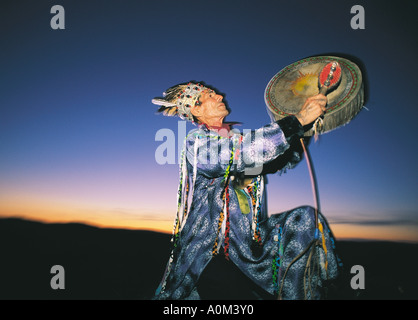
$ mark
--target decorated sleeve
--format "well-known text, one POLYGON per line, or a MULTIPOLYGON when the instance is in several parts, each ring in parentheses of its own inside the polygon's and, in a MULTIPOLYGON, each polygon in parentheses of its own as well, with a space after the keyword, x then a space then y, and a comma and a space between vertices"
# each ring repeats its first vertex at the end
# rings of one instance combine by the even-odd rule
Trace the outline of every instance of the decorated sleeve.
POLYGON ((286 139, 290 146, 281 156, 276 158, 272 162, 266 163, 263 167, 263 174, 274 173, 278 172, 283 174, 288 169, 292 169, 302 160, 303 156, 303 148, 299 139, 303 138, 304 144, 307 145, 309 144, 311 137, 304 135, 305 130, 295 116, 289 116, 275 122, 280 126, 286 137, 286 139))
POLYGON ((291 145, 298 142, 303 136, 304 134, 304 129, 303 127, 295 116, 288 116, 286 117, 281 119, 275 122, 280 126, 280 127, 284 134, 289 144, 291 145))

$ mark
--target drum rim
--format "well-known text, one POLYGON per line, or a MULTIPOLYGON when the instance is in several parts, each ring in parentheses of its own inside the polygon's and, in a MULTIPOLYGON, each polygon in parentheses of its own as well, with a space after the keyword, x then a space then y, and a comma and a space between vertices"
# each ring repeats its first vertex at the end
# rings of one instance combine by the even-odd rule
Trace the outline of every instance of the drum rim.
POLYGON ((353 62, 349 60, 340 57, 332 56, 315 56, 302 59, 291 64, 282 69, 271 78, 266 87, 264 95, 265 102, 269 112, 281 118, 295 114, 288 113, 278 109, 271 101, 271 89, 278 78, 282 76, 286 72, 291 69, 303 63, 311 61, 336 60, 349 71, 352 77, 353 81, 351 87, 345 96, 336 104, 332 107, 328 108, 325 115, 329 115, 336 111, 340 110, 343 105, 350 102, 351 100, 355 98, 359 91, 362 87, 362 76, 361 71, 357 65, 353 62))

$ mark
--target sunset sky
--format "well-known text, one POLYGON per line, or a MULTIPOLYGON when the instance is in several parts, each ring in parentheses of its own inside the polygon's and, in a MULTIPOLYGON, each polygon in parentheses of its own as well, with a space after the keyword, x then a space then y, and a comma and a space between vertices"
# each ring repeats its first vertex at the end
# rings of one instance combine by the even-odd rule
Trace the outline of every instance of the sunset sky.
MULTIPOLYGON (((258 128, 270 122, 264 101, 264 89, 271 78, 284 67, 298 60, 315 55, 339 55, 354 58, 361 63, 367 96, 366 107, 348 125, 323 135, 317 143, 311 143, 310 150, 318 180, 321 208, 337 238, 380 239, 418 242, 417 143, 414 136, 418 117, 417 90, 417 2, 411 1, 250 1, 227 0, 221 1, 36 1, 8 0, 0 3, 0 217, 18 217, 49 222, 81 222, 103 227, 146 229, 171 232, 175 215, 179 163, 159 165, 154 154, 162 142, 155 139, 158 130, 171 130, 177 138, 184 126, 175 119, 154 114, 157 108, 150 101, 172 85, 192 80, 203 81, 219 90, 233 110, 226 120, 242 122, 241 129, 258 128), (65 10, 65 30, 55 30, 50 27, 51 6, 61 4, 65 10), (357 3, 365 8, 365 30, 352 30, 350 9, 357 3)), ((284 175, 269 176, 268 193, 269 213, 277 213, 305 204, 314 205, 307 165, 305 161, 284 175)))

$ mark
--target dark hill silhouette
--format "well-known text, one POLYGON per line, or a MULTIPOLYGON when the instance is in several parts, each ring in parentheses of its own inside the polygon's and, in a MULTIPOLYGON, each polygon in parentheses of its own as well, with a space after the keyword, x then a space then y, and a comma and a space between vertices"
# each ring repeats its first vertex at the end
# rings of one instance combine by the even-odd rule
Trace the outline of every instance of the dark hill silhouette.
MULTIPOLYGON (((170 251, 170 235, 151 231, 98 228, 77 223, 61 224, 48 224, 13 218, 0 219, 0 246, 1 250, 0 275, 0 299, 133 299, 146 300, 151 298, 162 276, 170 251), (49 284, 53 275, 50 268, 55 265, 62 265, 65 270, 65 290, 53 290, 49 284)), ((417 289, 418 282, 418 245, 414 244, 387 242, 372 242, 340 241, 336 243, 345 266, 345 272, 338 290, 331 298, 336 299, 418 299, 417 289), (354 265, 362 265, 365 270, 365 290, 352 290, 350 286, 350 268, 354 265)))
POLYGON ((0 238, 1 252, 0 275, 0 299, 146 299, 152 296, 162 274, 169 254, 169 247, 170 235, 156 232, 114 229, 103 229, 76 223, 64 224, 47 224, 17 219, 0 219, 0 238), (63 265, 65 272, 65 290, 51 290, 50 281, 54 275, 50 271, 53 265, 63 265))

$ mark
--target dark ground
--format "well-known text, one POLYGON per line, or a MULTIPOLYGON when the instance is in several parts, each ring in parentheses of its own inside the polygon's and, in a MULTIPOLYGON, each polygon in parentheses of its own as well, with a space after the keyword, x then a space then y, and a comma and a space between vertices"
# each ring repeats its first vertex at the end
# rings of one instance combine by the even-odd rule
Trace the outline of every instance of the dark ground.
MULTIPOLYGON (((170 235, 147 231, 138 231, 114 229, 102 229, 80 224, 46 224, 12 218, 14 219, 0 219, 0 299, 4 300, 61 299, 128 300, 132 299, 147 300, 151 298, 162 276, 170 251, 170 235), (53 265, 62 265, 65 271, 65 290, 53 290, 50 285, 51 278, 55 275, 50 272, 53 265)), ((331 298, 341 300, 378 300, 391 299, 413 300, 418 299, 418 244, 412 244, 389 242, 371 242, 339 241, 336 246, 346 269, 339 288, 331 298), (350 286, 350 279, 355 275, 349 273, 352 265, 362 265, 365 271, 365 290, 353 290, 350 286)))

